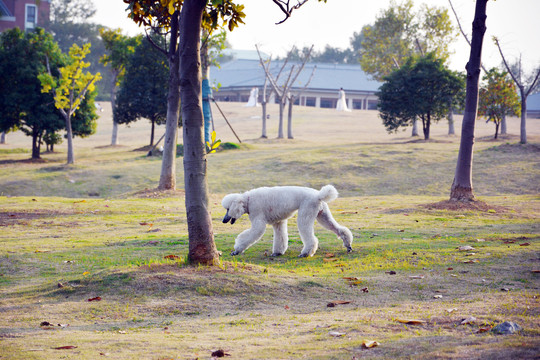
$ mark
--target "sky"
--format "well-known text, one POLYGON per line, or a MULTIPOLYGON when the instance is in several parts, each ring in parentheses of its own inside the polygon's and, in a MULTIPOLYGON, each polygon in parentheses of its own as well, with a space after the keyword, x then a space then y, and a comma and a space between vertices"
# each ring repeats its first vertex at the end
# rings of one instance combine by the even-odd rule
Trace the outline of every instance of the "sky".
MULTIPOLYGON (((238 50, 254 50, 257 43, 264 53, 274 56, 283 56, 294 45, 300 48, 313 45, 315 50, 322 51, 327 44, 343 49, 350 46, 350 39, 354 32, 360 32, 364 25, 373 23, 382 10, 389 7, 391 0, 329 0, 326 4, 315 0, 311 0, 293 12, 292 17, 282 24, 275 25, 284 18, 277 6, 270 0, 237 0, 245 6, 245 23, 227 35, 232 48, 238 50)), ((498 51, 492 40, 493 36, 498 37, 507 60, 513 61, 521 56, 525 71, 530 72, 540 65, 540 0, 497 0, 488 2, 487 11, 486 31, 482 58, 485 68, 498 67, 502 61, 498 51)), ((121 0, 93 0, 97 10, 93 21, 112 28, 122 28, 126 34, 133 35, 143 32, 125 15, 126 4, 121 0)), ((469 56, 469 47, 461 34, 449 47, 454 52, 450 59, 449 68, 463 72, 469 56)), ((471 37, 475 0, 451 0, 454 6, 464 30, 471 37)), ((447 0, 413 0, 416 10, 423 4, 448 8, 457 30, 457 23, 447 0)))

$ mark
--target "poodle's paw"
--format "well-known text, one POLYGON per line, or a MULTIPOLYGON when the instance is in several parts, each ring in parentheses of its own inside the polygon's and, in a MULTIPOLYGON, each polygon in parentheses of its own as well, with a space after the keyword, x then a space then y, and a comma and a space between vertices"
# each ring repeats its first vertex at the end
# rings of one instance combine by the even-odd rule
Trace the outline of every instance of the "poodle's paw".
POLYGON ((284 255, 281 253, 279 253, 275 252, 277 253, 273 253, 269 256, 274 257, 278 257, 284 255))
POLYGON ((353 252, 353 250, 351 246, 347 246, 346 249, 347 247, 347 251, 348 253, 353 252))
POLYGON ((307 253, 301 253, 301 254, 297 256, 300 258, 310 257, 309 256, 309 254, 307 253))
POLYGON ((235 256, 240 254, 241 252, 235 250, 231 252, 231 256, 235 256))

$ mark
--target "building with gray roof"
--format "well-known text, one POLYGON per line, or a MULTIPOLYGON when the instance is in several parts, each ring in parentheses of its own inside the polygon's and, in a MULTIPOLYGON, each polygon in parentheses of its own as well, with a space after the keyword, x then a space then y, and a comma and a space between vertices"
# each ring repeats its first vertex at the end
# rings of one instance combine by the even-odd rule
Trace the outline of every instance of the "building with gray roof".
MULTIPOLYGON (((381 83, 368 78, 359 65, 332 64, 318 63, 307 63, 290 90, 295 95, 296 105, 326 108, 335 108, 338 98, 338 90, 342 87, 346 94, 348 109, 376 110, 378 101, 376 94, 381 83), (313 72, 313 76, 307 87, 306 86, 313 72)), ((210 73, 210 83, 215 89, 213 95, 217 101, 225 101, 248 102, 251 89, 255 87, 259 89, 259 103, 262 96, 265 77, 265 73, 258 59, 234 59, 223 64, 219 67, 212 67, 210 73)), ((270 72, 276 77, 283 65, 283 61, 271 61, 270 72)), ((283 80, 287 77, 292 66, 299 67, 300 63, 288 62, 279 79, 283 80)), ((272 90, 269 83, 266 91, 272 90)), ((278 81, 278 86, 283 82, 278 81)))

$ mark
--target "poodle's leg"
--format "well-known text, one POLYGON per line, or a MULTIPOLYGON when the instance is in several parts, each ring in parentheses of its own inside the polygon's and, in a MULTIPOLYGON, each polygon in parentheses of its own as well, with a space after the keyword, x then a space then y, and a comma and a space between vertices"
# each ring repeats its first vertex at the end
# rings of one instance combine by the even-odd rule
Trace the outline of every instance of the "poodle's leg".
POLYGON ((322 226, 331 231, 335 233, 342 241, 348 252, 352 252, 352 244, 353 238, 352 234, 349 229, 337 223, 333 217, 331 213, 327 204, 324 201, 322 204, 322 210, 320 210, 317 216, 317 220, 322 226))
POLYGON ((315 219, 318 213, 319 206, 317 201, 317 203, 313 204, 310 203, 305 206, 301 206, 298 211, 298 215, 297 220, 299 233, 304 246, 299 257, 305 257, 314 255, 318 247, 318 240, 314 233, 314 225, 315 219))
POLYGON ((262 237, 264 233, 266 228, 266 224, 264 221, 260 221, 254 220, 251 228, 246 230, 239 234, 235 241, 234 250, 230 255, 238 255, 244 251, 256 242, 262 237))
POLYGON ((284 254, 287 249, 288 245, 287 219, 283 221, 273 224, 273 230, 274 234, 273 243, 273 252, 271 256, 279 256, 284 254))

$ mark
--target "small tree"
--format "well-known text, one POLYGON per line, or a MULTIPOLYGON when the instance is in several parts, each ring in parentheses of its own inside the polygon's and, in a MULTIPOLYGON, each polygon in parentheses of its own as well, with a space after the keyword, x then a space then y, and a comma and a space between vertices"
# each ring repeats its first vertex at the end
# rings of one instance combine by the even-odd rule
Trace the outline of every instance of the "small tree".
POLYGON ((63 55, 51 35, 39 28, 34 31, 23 32, 16 27, 5 31, 0 34, 0 82, 0 107, 2 111, 0 118, 0 131, 7 131, 19 128, 25 135, 32 137, 32 159, 39 159, 43 137, 48 133, 53 133, 60 130, 65 126, 57 109, 48 105, 54 101, 52 95, 41 92, 41 84, 37 76, 46 69, 46 59, 49 58, 49 67, 53 73, 58 73, 58 67, 63 65, 63 55))
POLYGON ((499 127, 506 115, 515 115, 519 116, 521 111, 520 106, 520 101, 514 84, 506 72, 499 72, 496 68, 492 69, 484 76, 483 80, 486 81, 486 85, 479 90, 479 103, 478 114, 495 123, 495 133, 494 138, 498 139, 499 127))
POLYGON ((38 75, 42 85, 42 92, 47 93, 53 90, 54 94, 55 105, 65 119, 67 135, 68 145, 67 164, 73 164, 74 161, 72 117, 75 113, 86 95, 95 96, 95 82, 102 78, 99 73, 94 75, 88 72, 84 73, 84 69, 90 65, 83 60, 90 51, 90 44, 86 44, 82 48, 75 44, 70 48, 69 55, 69 64, 59 69, 61 75, 57 78, 53 77, 49 67, 48 72, 38 75))
POLYGON ((527 143, 526 127, 527 113, 527 98, 538 83, 540 79, 540 66, 524 81, 521 66, 521 60, 520 62, 517 73, 512 70, 505 58, 497 38, 494 38, 494 42, 498 48, 504 64, 508 72, 518 88, 521 96, 521 112, 520 135, 520 141, 523 145, 527 143))
POLYGON ((450 104, 448 100, 458 93, 463 84, 461 78, 451 71, 444 67, 442 60, 435 59, 434 54, 430 52, 427 56, 416 59, 410 57, 402 67, 385 78, 386 80, 380 88, 378 94, 380 115, 388 132, 397 131, 399 128, 409 126, 416 117, 422 119, 424 138, 428 141, 430 134, 430 128, 432 121, 438 121, 448 113, 450 104))
POLYGON ((113 125, 111 141, 111 145, 118 145, 118 121, 114 111, 115 107, 116 89, 122 80, 125 73, 125 68, 130 56, 140 41, 140 37, 130 37, 122 34, 120 29, 113 30, 102 28, 100 30, 100 34, 108 54, 103 55, 100 59, 100 62, 106 66, 110 66, 111 75, 110 84, 110 95, 111 107, 113 110, 113 125))
POLYGON ((121 83, 116 101, 116 105, 114 109, 114 116, 119 124, 128 124, 143 118, 148 119, 151 123, 150 147, 154 145, 155 125, 160 125, 166 122, 169 66, 165 56, 154 48, 149 42, 143 39, 133 52, 126 66, 124 79, 121 83))

